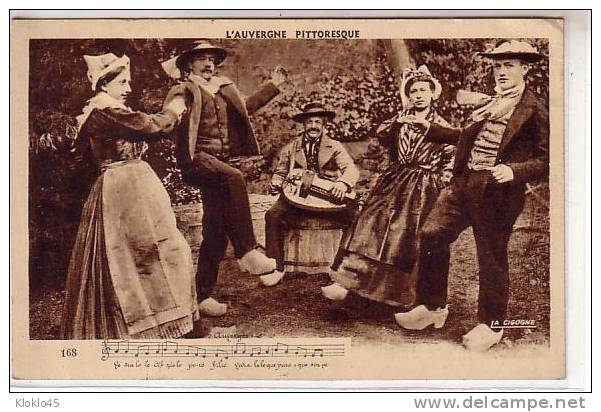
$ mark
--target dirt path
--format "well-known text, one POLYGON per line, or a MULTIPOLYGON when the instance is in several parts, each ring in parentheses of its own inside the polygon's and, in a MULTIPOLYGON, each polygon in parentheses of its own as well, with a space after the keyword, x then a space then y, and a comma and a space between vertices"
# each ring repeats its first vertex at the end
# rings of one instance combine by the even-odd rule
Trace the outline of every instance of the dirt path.
MULTIPOLYGON (((214 327, 236 327, 236 334, 261 337, 298 337, 302 336, 329 337, 351 337, 357 342, 378 342, 393 345, 404 345, 410 343, 445 343, 455 345, 461 340, 461 336, 477 323, 476 313, 478 288, 475 250, 472 232, 465 231, 453 246, 450 276, 450 314, 444 329, 415 332, 401 330, 394 321, 392 308, 352 296, 343 302, 329 302, 320 295, 320 287, 331 283, 327 275, 288 274, 280 285, 270 288, 261 287, 257 277, 240 273, 236 262, 230 257, 223 263, 215 295, 217 299, 228 303, 230 308, 227 316, 206 320, 214 327)), ((530 330, 518 329, 508 330, 503 341, 495 350, 502 351, 517 345, 536 343, 546 345, 549 338, 549 288, 545 266, 540 264, 541 257, 525 250, 537 250, 537 235, 526 231, 516 231, 510 242, 511 292, 509 318, 534 319, 538 328, 530 330)), ((58 334, 63 295, 63 291, 46 289, 31 296, 31 334, 33 339, 54 339, 58 334)))

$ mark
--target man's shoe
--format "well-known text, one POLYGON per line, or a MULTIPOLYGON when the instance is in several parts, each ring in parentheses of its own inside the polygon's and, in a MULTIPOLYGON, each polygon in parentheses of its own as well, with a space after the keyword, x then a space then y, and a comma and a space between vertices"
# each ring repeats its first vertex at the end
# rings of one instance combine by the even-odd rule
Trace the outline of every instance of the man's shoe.
POLYGON ((395 314, 395 319, 398 324, 405 329, 412 330, 422 330, 431 325, 438 329, 443 327, 448 316, 448 305, 443 308, 439 308, 433 311, 427 309, 426 305, 420 305, 408 312, 395 314))
POLYGON ((463 336, 462 341, 463 344, 469 351, 484 352, 493 346, 499 343, 503 335, 503 328, 497 332, 493 331, 488 325, 480 323, 469 332, 463 336))
POLYGON ((215 317, 222 316, 227 312, 227 304, 221 303, 214 299, 209 297, 205 299, 198 304, 198 308, 200 312, 206 315, 215 317))
POLYGON ((242 258, 238 260, 240 268, 243 272, 248 272, 254 275, 263 275, 268 274, 272 272, 276 269, 276 262, 274 258, 269 258, 255 249, 253 249, 245 254, 242 258))
POLYGON ((323 296, 330 300, 337 301, 341 301, 345 299, 348 294, 348 289, 344 288, 344 287, 337 283, 332 283, 331 285, 321 288, 323 296))
POLYGON ((283 278, 285 274, 283 271, 279 271, 277 270, 272 273, 265 275, 260 276, 260 280, 263 285, 267 287, 269 287, 277 285, 283 278))

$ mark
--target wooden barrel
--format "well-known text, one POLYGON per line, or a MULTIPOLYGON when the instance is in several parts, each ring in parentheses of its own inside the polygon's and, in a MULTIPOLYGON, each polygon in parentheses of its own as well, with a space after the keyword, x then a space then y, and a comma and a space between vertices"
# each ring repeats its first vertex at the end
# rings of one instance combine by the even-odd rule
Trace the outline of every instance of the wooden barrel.
POLYGON ((300 272, 312 274, 324 273, 328 273, 331 265, 337 252, 343 232, 341 223, 327 219, 327 217, 307 217, 295 223, 295 227, 288 232, 285 238, 285 272, 300 272))
POLYGON ((279 197, 275 196, 256 194, 249 194, 249 199, 252 221, 256 239, 259 244, 263 247, 265 246, 265 214, 271 207, 279 197))
POLYGON ((199 248, 202 240, 202 220, 203 212, 202 203, 193 203, 195 204, 179 205, 173 206, 174 213, 176 218, 177 226, 180 231, 184 236, 188 243, 192 251, 194 265, 196 266, 199 248))
MULTIPOLYGON (((202 241, 202 220, 203 214, 202 203, 194 203, 196 204, 179 205, 173 206, 174 213, 176 217, 177 226, 188 242, 192 251, 194 264, 196 267, 199 248, 202 241)), ((277 197, 257 194, 249 194, 249 198, 252 222, 257 242, 264 247, 265 241, 265 222, 264 218, 265 214, 277 199, 277 197)), ((230 244, 226 253, 226 257, 233 257, 233 250, 230 244)))

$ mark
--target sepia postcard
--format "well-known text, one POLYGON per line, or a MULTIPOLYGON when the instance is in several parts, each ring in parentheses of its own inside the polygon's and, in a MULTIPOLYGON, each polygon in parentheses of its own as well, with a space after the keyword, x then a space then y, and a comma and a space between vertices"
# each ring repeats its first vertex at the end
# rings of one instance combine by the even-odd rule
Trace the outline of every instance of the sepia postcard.
POLYGON ((17 381, 132 380, 265 381, 510 380, 553 380, 565 377, 564 232, 564 20, 536 18, 464 19, 159 19, 15 20, 11 22, 10 90, 11 232, 11 377, 17 381))

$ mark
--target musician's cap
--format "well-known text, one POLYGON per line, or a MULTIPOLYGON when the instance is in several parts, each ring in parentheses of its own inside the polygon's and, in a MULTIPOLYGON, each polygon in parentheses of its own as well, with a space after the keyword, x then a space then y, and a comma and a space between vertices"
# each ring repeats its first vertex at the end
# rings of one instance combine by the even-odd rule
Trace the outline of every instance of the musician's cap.
POLYGON ((213 45, 205 41, 199 41, 194 47, 185 51, 179 55, 162 63, 162 66, 165 72, 172 78, 179 79, 182 72, 186 70, 188 64, 195 55, 203 53, 208 53, 213 55, 215 59, 215 65, 218 65, 224 61, 227 56, 227 51, 224 49, 213 45))
POLYGON ((292 119, 298 122, 303 122, 309 117, 315 116, 324 117, 330 120, 334 119, 335 115, 335 112, 328 110, 319 102, 312 102, 307 104, 303 107, 303 111, 294 115, 292 119))
POLYGON ((507 59, 518 59, 528 63, 533 63, 539 61, 542 57, 538 50, 530 44, 526 42, 515 40, 502 40, 493 47, 483 52, 478 52, 477 55, 494 60, 507 59))

